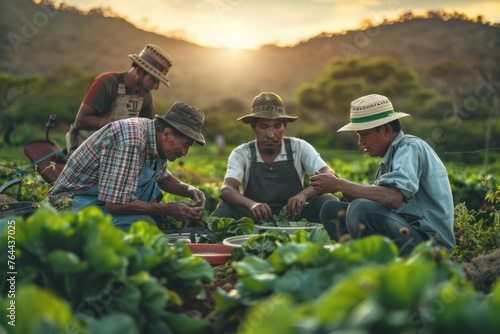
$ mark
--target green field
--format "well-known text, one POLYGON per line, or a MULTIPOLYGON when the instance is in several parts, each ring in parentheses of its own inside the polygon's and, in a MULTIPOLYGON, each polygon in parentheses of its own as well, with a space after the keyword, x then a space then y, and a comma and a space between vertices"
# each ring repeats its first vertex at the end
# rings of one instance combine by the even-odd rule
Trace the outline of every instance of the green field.
MULTIPOLYGON (((196 145, 190 148, 188 155, 169 164, 170 169, 176 168, 181 161, 184 164, 185 168, 193 171, 205 177, 215 177, 221 179, 223 178, 228 155, 236 145, 228 146, 224 155, 218 155, 216 146, 211 143, 207 143, 207 145, 203 147, 196 145)), ((340 161, 344 164, 356 165, 357 164, 376 163, 381 159, 375 158, 371 158, 360 150, 353 151, 319 148, 317 149, 321 156, 329 165, 333 166, 340 161)), ((474 169, 481 174, 499 174, 499 169, 498 164, 478 165, 472 165, 463 162, 459 155, 455 154, 441 154, 442 159, 450 172, 462 172, 466 169, 474 169)), ((19 167, 30 165, 23 152, 24 146, 18 138, 13 145, 8 145, 0 141, 0 165, 16 165, 19 167)), ((64 149, 64 134, 59 133, 52 136, 53 139, 64 149)), ((496 152, 490 152, 490 161, 500 161, 500 153, 496 152)), ((477 161, 482 161, 484 152, 478 152, 476 153, 466 153, 469 155, 476 155, 477 161)), ((45 135, 40 132, 31 138, 33 139, 41 139, 45 135)))

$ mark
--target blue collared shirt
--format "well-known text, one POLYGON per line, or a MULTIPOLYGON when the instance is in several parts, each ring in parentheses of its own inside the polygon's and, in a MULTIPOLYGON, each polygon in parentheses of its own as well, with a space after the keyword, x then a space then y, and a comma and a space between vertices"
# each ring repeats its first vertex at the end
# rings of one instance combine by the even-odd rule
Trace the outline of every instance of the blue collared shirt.
POLYGON ((376 176, 376 180, 371 183, 374 185, 395 187, 400 190, 404 197, 404 204, 395 211, 405 217, 409 224, 430 238, 438 237, 437 244, 448 250, 452 249, 455 245, 455 241, 453 229, 454 223, 454 208, 452 194, 447 172, 442 162, 435 152, 423 139, 410 135, 406 135, 401 131, 391 144, 379 166, 376 176))

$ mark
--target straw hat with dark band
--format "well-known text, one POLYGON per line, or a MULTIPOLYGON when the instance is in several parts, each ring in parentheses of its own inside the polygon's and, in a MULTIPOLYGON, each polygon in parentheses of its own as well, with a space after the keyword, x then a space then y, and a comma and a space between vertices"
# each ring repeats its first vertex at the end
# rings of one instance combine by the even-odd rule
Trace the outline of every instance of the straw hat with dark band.
POLYGON ((169 81, 166 76, 169 70, 173 65, 172 58, 164 51, 159 47, 155 45, 151 44, 147 44, 145 48, 143 49, 139 55, 133 54, 129 54, 128 57, 132 59, 135 63, 145 71, 150 74, 168 87, 170 87, 169 81))
POLYGON ((347 131, 358 131, 371 129, 381 125, 389 123, 392 121, 403 117, 410 116, 409 114, 401 112, 395 112, 391 102, 387 97, 376 94, 366 95, 355 100, 351 103, 350 114, 350 123, 337 130, 338 132, 347 131))
POLYGON ((282 100, 277 94, 270 92, 263 92, 254 98, 251 109, 251 113, 247 115, 241 117, 236 120, 241 121, 247 124, 250 123, 253 118, 278 119, 285 119, 289 122, 295 121, 298 117, 286 115, 282 100))

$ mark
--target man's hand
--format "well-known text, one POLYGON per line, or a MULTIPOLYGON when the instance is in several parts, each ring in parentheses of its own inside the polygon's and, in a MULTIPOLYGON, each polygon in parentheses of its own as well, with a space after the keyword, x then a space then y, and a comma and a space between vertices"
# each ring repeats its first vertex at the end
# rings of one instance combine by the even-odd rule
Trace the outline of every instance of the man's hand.
POLYGON ((333 174, 331 173, 321 173, 316 170, 315 175, 310 177, 309 181, 309 185, 313 187, 315 191, 326 192, 331 192, 333 193, 339 191, 342 180, 333 174))
POLYGON ((305 205, 306 205, 307 199, 303 194, 299 193, 288 200, 287 207, 287 217, 289 218, 296 219, 300 219, 302 211, 305 205))
POLYGON ((199 220, 204 209, 204 207, 198 206, 194 203, 176 202, 169 203, 160 203, 163 210, 162 214, 174 217, 185 222, 199 220))
POLYGON ((206 204, 206 198, 203 192, 195 187, 190 185, 188 186, 188 190, 187 192, 189 197, 195 202, 196 206, 198 206, 202 208, 205 208, 206 204))
POLYGON ((264 203, 255 203, 249 209, 256 220, 261 221, 271 218, 273 214, 271 209, 268 204, 264 203))

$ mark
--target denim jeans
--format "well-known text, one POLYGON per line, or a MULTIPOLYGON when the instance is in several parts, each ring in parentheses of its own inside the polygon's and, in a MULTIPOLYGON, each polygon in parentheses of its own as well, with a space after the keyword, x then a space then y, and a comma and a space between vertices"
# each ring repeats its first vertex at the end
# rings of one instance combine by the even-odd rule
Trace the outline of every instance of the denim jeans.
MULTIPOLYGON (((138 185, 136 193, 136 197, 141 200, 152 203, 157 201, 157 200, 162 193, 156 182, 153 179, 154 171, 144 163, 138 178, 138 185)), ((97 184, 84 193, 82 194, 75 195, 73 199, 73 210, 78 211, 88 206, 96 206, 106 213, 104 202, 98 199, 99 191, 99 184, 97 184)), ((127 232, 132 224, 137 221, 145 221, 156 226, 156 221, 151 215, 143 214, 137 214, 133 215, 127 214, 112 214, 112 223, 118 228, 127 232)))
POLYGON ((401 256, 408 255, 416 245, 425 240, 421 233, 409 224, 405 218, 397 213, 373 201, 365 199, 356 199, 349 203, 345 202, 331 201, 325 202, 320 213, 320 219, 322 223, 332 239, 338 241, 342 235, 348 234, 354 239, 376 234, 384 235, 393 241, 399 247, 401 256))

